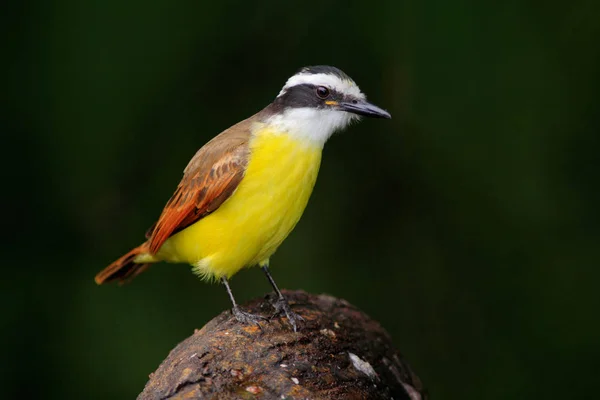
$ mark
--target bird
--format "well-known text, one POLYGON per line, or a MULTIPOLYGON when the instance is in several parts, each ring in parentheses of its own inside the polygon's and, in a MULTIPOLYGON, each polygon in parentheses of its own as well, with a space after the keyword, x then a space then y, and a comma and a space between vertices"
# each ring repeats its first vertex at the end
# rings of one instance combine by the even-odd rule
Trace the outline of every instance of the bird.
POLYGON ((269 260, 300 219, 315 185, 325 144, 332 135, 364 117, 391 119, 390 113, 367 101, 366 96, 348 75, 336 67, 320 65, 304 67, 288 79, 274 100, 261 111, 223 131, 198 150, 184 170, 182 179, 157 220, 146 232, 146 241, 119 258, 95 276, 96 284, 112 282, 125 283, 146 270, 153 262, 188 263, 195 274, 206 281, 219 281, 224 285, 232 304, 232 314, 240 322, 246 324, 258 324, 266 318, 243 311, 234 298, 229 282, 231 277, 245 267, 260 266, 277 296, 273 303, 276 315, 284 314, 295 332, 303 318, 293 311, 270 273, 269 260))

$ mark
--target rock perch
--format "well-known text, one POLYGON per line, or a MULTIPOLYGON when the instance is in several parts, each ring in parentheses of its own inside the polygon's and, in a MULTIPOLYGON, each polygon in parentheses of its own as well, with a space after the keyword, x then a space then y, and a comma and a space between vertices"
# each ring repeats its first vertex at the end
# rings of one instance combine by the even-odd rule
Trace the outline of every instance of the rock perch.
MULTIPOLYGON (((379 324, 347 302, 327 295, 315 295, 300 291, 284 291, 293 309, 305 319, 298 332, 294 333, 284 317, 261 323, 261 327, 239 324, 228 311, 222 313, 173 349, 150 378, 138 400, 191 399, 366 399, 423 400, 428 398, 420 381, 394 347, 388 334, 379 324)), ((268 299, 254 299, 243 306, 244 310, 269 317, 273 310, 268 299)))

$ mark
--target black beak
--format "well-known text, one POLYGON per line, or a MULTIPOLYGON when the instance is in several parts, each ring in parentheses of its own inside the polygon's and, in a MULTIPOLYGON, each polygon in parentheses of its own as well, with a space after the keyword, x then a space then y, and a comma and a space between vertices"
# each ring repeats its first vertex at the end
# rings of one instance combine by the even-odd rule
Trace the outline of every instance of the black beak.
POLYGON ((370 103, 365 100, 354 100, 350 102, 341 102, 339 106, 341 110, 360 115, 369 117, 391 119, 391 115, 386 111, 370 103))

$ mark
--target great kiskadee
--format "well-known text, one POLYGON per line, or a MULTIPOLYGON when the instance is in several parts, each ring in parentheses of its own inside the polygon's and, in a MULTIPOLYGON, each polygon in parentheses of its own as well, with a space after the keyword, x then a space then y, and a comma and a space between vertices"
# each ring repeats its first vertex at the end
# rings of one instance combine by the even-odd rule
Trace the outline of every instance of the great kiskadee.
POLYGON ((366 101, 366 97, 352 79, 339 69, 329 66, 304 67, 289 79, 273 102, 261 111, 225 130, 198 150, 185 169, 182 180, 157 221, 146 233, 147 241, 130 251, 97 274, 95 281, 99 284, 114 281, 125 282, 147 269, 150 264, 161 261, 190 264, 194 272, 204 279, 222 280, 233 305, 232 313, 239 322, 256 323, 264 318, 241 311, 233 296, 227 280, 243 268, 257 265, 262 268, 278 297, 274 304, 277 313, 284 313, 294 329, 302 318, 293 312, 269 272, 269 259, 298 222, 307 204, 318 174, 323 146, 333 133, 344 128, 362 116, 382 118, 392 118, 388 112, 366 101))

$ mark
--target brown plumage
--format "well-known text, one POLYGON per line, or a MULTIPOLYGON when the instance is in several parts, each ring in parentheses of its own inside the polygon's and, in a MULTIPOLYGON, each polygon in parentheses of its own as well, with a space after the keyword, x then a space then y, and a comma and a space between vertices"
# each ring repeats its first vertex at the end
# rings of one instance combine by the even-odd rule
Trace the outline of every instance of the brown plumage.
POLYGON ((250 137, 252 124, 259 121, 263 111, 227 129, 207 143, 197 152, 185 168, 183 177, 176 190, 164 208, 158 220, 146 233, 147 242, 135 248, 111 264, 95 276, 95 281, 99 284, 115 281, 126 282, 148 268, 149 264, 137 264, 133 261, 138 255, 146 253, 155 254, 169 237, 194 223, 214 211, 231 196, 241 181, 248 163, 250 137))
POLYGON ((183 178, 173 195, 166 205, 154 228, 149 240, 150 253, 155 254, 164 242, 173 234, 187 227, 217 209, 235 190, 241 181, 247 165, 249 149, 248 145, 251 131, 252 117, 235 125, 214 138, 199 150, 191 160, 185 169, 183 178))

